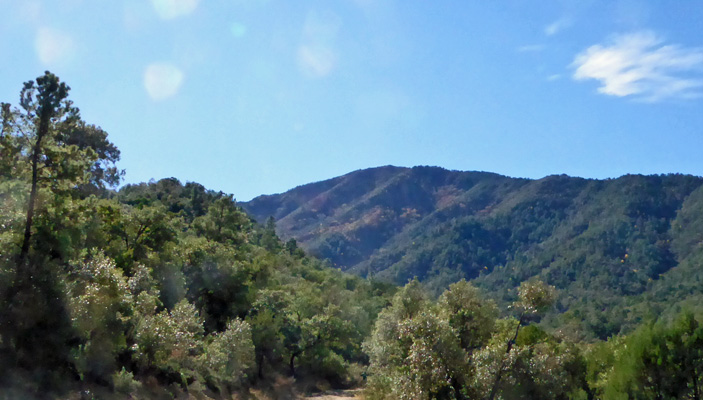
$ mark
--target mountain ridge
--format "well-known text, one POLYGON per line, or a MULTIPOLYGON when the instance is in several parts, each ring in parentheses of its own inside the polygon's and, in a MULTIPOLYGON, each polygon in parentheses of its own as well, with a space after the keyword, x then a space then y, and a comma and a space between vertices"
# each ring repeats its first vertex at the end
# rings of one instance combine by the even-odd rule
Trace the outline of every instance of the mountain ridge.
POLYGON ((703 225, 695 221, 703 221, 703 178, 689 175, 629 175, 603 180, 554 175, 538 179, 512 178, 488 172, 452 171, 437 167, 401 167, 386 166, 356 171, 328 180, 300 186, 282 194, 259 197, 240 205, 260 222, 273 215, 278 233, 286 239, 294 238, 307 251, 344 270, 400 284, 416 277, 437 293, 459 279, 470 279, 505 304, 514 297, 514 289, 524 280, 540 278, 562 290, 559 307, 561 318, 582 319, 593 336, 605 337, 633 324, 659 306, 669 308, 701 292, 666 276, 677 274, 685 281, 696 282, 700 275, 697 260, 703 260, 703 225), (626 310, 618 316, 609 316, 613 326, 600 326, 597 302, 603 310, 626 310), (631 308, 646 301, 654 308, 631 313, 631 308))

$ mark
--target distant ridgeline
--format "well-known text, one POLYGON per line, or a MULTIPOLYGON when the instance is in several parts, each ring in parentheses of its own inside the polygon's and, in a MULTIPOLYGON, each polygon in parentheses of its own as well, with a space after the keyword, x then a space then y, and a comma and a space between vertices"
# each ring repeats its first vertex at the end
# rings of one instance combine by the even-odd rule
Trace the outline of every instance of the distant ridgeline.
POLYGON ((546 317, 546 322, 563 330, 570 329, 585 339, 596 337, 605 338, 624 329, 628 331, 644 318, 677 311, 681 306, 694 307, 702 303, 703 178, 684 175, 641 176, 629 175, 616 179, 594 180, 562 176, 551 176, 537 180, 511 178, 491 173, 451 171, 435 167, 402 168, 388 166, 352 172, 337 178, 298 187, 282 194, 261 196, 240 205, 260 222, 274 216, 277 232, 284 238, 295 238, 301 246, 314 255, 327 258, 340 269, 401 284, 416 276, 436 293, 462 278, 470 279, 503 304, 514 299, 516 287, 524 280, 537 277, 557 287, 561 294, 555 313, 546 317))

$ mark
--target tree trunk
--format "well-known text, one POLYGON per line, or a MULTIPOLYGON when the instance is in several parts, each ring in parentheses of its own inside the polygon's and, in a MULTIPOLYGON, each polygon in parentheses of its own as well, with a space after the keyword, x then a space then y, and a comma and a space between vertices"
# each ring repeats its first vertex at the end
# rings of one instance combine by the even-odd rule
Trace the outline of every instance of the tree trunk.
POLYGON ((295 368, 294 363, 295 357, 299 354, 297 353, 293 353, 290 358, 289 364, 290 372, 292 377, 295 377, 295 368))
POLYGON ((694 392, 694 400, 700 400, 700 396, 698 384, 698 375, 695 368, 693 368, 692 372, 692 376, 693 382, 692 380, 694 392))
POLYGON ((41 143, 44 136, 48 133, 49 123, 52 112, 48 109, 42 109, 40 116, 40 120, 38 129, 36 142, 33 151, 31 160, 32 164, 32 175, 30 195, 28 202, 25 227, 23 242, 21 248, 17 263, 18 273, 20 273, 29 251, 31 235, 31 231, 33 220, 37 194, 38 174, 38 165, 41 152, 41 143))
POLYGON ((263 375, 263 367, 264 360, 265 358, 263 354, 262 354, 258 356, 259 360, 258 365, 258 378, 261 380, 263 380, 264 376, 263 375))
MULTIPOLYGON (((500 381, 502 378, 502 373, 506 366, 505 363, 505 359, 504 357, 497 372, 495 380, 488 398, 490 400, 494 400, 500 381)), ((506 352, 506 356, 509 355, 513 345, 516 341, 519 333, 520 328, 523 322, 525 316, 524 311, 521 315, 513 337, 507 344, 506 352)))

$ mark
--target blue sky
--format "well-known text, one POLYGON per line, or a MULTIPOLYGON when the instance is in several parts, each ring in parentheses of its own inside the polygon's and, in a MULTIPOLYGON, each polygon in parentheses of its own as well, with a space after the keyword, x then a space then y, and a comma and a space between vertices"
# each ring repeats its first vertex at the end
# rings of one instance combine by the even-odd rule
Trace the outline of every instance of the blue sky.
POLYGON ((536 178, 559 173, 592 178, 616 177, 628 173, 682 173, 703 175, 703 9, 697 1, 565 1, 273 0, 0 0, 0 100, 16 104, 22 83, 50 69, 72 87, 71 96, 86 121, 102 126, 121 150, 127 184, 168 177, 197 182, 244 200, 369 167, 384 165, 435 165, 450 169, 491 171, 511 176, 536 178))

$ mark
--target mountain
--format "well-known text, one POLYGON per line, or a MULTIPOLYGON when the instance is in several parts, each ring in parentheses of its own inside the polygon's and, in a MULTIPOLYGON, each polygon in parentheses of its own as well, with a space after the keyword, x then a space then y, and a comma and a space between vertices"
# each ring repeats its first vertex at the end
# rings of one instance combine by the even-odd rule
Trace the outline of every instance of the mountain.
POLYGON ((284 238, 293 238, 311 254, 327 259, 340 269, 401 284, 416 276, 437 293, 461 278, 472 280, 500 302, 506 303, 514 298, 514 289, 524 280, 537 277, 557 287, 561 293, 556 313, 546 319, 578 336, 603 338, 634 326, 643 319, 687 305, 696 305, 701 297, 703 249, 703 178, 685 175, 627 175, 616 179, 596 180, 558 175, 536 180, 512 178, 491 173, 452 171, 436 167, 405 168, 387 166, 353 172, 337 178, 301 186, 281 194, 261 196, 240 205, 260 222, 271 216, 275 219, 277 232, 284 238))

